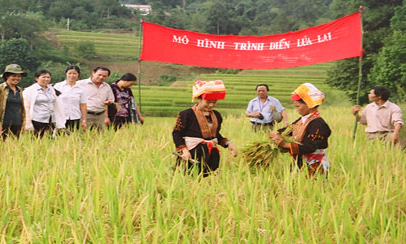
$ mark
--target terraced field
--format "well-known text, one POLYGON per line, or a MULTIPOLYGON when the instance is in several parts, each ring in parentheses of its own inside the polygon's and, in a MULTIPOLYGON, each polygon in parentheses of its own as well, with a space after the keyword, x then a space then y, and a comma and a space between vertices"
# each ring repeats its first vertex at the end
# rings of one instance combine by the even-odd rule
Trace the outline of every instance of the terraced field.
MULTIPOLYGON (((200 75, 199 79, 206 80, 210 80, 219 79, 224 81, 226 87, 227 93, 226 99, 218 102, 217 109, 224 114, 243 114, 249 101, 256 96, 255 87, 257 84, 264 83, 270 87, 270 95, 275 97, 280 100, 285 107, 291 108, 290 93, 301 83, 308 82, 312 83, 326 94, 326 104, 331 104, 336 102, 335 100, 342 98, 343 94, 339 91, 328 86, 325 82, 327 69, 331 67, 332 63, 327 63, 304 67, 279 70, 243 71, 238 74, 216 74, 218 73, 200 75)), ((170 86, 141 86, 141 106, 143 114, 147 115, 162 116, 175 116, 178 112, 191 106, 191 93, 193 81, 177 81, 170 86)), ((134 94, 138 97, 138 87, 133 87, 134 94)))
POLYGON ((94 43, 96 50, 96 55, 101 56, 108 56, 113 57, 117 56, 124 57, 139 57, 139 37, 137 37, 133 34, 118 34, 110 33, 88 32, 84 32, 61 30, 52 30, 56 33, 56 37, 61 44, 68 46, 74 46, 76 43, 85 42, 85 41, 94 43))

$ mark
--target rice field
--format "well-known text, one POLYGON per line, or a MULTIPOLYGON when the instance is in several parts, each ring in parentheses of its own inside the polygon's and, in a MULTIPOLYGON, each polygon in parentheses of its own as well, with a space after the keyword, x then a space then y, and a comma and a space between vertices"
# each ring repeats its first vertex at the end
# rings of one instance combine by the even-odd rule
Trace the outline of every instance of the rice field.
POLYGON ((83 42, 90 42, 94 43, 96 51, 96 55, 100 56, 119 57, 117 56, 124 57, 138 58, 139 54, 139 37, 132 34, 122 34, 110 33, 92 32, 70 31, 59 29, 55 29, 56 37, 61 44, 72 48, 75 44, 83 42))
MULTIPOLYGON (((366 141, 362 125, 358 128, 356 142, 351 141, 353 118, 347 106, 322 106, 320 112, 332 129, 328 157, 332 167, 328 178, 307 179, 305 171, 290 170, 291 158, 287 155, 280 156, 267 168, 260 169, 250 168, 241 155, 233 159, 227 150, 221 149, 221 165, 216 174, 203 179, 196 176, 188 176, 173 168, 175 159, 171 152, 175 149, 170 136, 176 117, 161 118, 147 117, 144 126, 129 126, 117 132, 109 130, 102 134, 94 132, 81 133, 49 139, 37 140, 25 134, 19 140, 11 139, 0 143, 1 158, 0 169, 0 243, 404 243, 406 239, 406 154, 395 147, 377 142, 366 141)), ((266 139, 267 134, 252 134, 248 119, 241 116, 226 115, 222 127, 222 134, 232 140, 240 151, 248 143, 266 139)), ((293 121, 298 116, 292 109, 288 109, 289 120, 293 121)))
MULTIPOLYGON (((281 155, 267 168, 251 168, 241 154, 233 159, 227 150, 221 149, 220 167, 216 174, 203 179, 195 175, 189 176, 174 168, 175 158, 171 153, 174 149, 171 134, 177 112, 191 106, 191 80, 177 81, 171 86, 141 86, 141 103, 146 122, 143 126, 133 125, 116 132, 108 130, 101 134, 94 132, 79 132, 69 136, 38 140, 25 133, 18 141, 12 138, 0 143, 0 243, 406 243, 406 152, 387 144, 366 141, 362 126, 358 127, 356 141, 351 140, 354 118, 350 113, 350 106, 341 92, 325 85, 326 71, 332 63, 290 69, 265 71, 243 71, 238 74, 204 74, 195 79, 220 79, 225 82, 227 93, 226 99, 218 103, 217 108, 223 116, 222 134, 232 140, 240 152, 249 143, 266 140, 267 134, 252 134, 249 119, 242 116, 249 101, 256 96, 255 86, 261 82, 270 85, 270 94, 280 100, 287 109, 290 122, 298 117, 290 105, 289 93, 303 82, 311 82, 324 92, 327 98, 319 111, 332 129, 328 154, 331 169, 328 178, 308 179, 307 172, 292 168, 290 155, 281 155)), ((60 31, 58 39, 68 46, 84 40, 94 41, 98 55, 138 55, 138 37, 100 33, 85 33, 60 31)), ((132 89, 138 100, 138 86, 132 89)))
MULTIPOLYGON (((343 92, 328 86, 325 82, 327 69, 331 67, 334 63, 327 63, 304 67, 279 70, 272 70, 260 71, 256 70, 246 71, 242 71, 237 74, 222 74, 216 73, 199 75, 196 79, 207 80, 222 80, 225 84, 227 93, 226 99, 218 102, 218 110, 224 114, 236 115, 240 115, 244 113, 249 101, 257 96, 255 89, 256 85, 263 83, 268 84, 270 90, 269 95, 279 99, 283 106, 291 107, 290 96, 291 92, 301 84, 307 82, 312 83, 326 94, 326 104, 349 104, 343 92)), ((169 86, 145 86, 141 85, 141 106, 143 113, 153 116, 175 116, 177 112, 190 106, 193 81, 177 81, 169 86)), ((133 92, 139 101, 139 93, 138 86, 133 86, 133 92)))

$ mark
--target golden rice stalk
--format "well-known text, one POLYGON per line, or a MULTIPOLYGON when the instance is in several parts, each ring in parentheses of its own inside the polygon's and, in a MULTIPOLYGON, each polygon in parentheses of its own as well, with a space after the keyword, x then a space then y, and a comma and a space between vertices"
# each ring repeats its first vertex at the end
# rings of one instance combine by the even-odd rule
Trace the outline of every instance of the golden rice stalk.
MULTIPOLYGON (((271 140, 266 140, 268 141, 254 142, 247 145, 243 150, 243 154, 245 158, 247 163, 251 166, 262 167, 268 167, 271 163, 281 152, 286 151, 286 149, 280 147, 275 143, 271 140)), ((291 136, 287 136, 292 132, 292 126, 290 125, 281 133, 281 137, 283 138, 285 142, 292 143, 298 143, 291 136)))

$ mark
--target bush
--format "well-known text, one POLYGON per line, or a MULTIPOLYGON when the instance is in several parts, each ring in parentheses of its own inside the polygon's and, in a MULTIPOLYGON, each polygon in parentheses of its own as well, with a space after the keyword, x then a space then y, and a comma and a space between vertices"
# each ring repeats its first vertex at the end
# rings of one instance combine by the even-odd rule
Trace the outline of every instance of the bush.
POLYGON ((160 76, 160 81, 169 82, 171 82, 176 81, 177 77, 173 75, 169 75, 163 74, 161 75, 160 76))
POLYGON ((27 40, 21 38, 19 39, 12 39, 5 41, 0 42, 0 69, 3 70, 9 64, 15 63, 20 65, 23 69, 28 70, 36 70, 40 63, 37 57, 34 53, 30 48, 28 44, 27 40))
POLYGON ((177 80, 177 77, 173 75, 169 75, 163 74, 162 75, 161 74, 158 82, 158 85, 163 86, 168 84, 177 80))
POLYGON ((217 69, 215 73, 220 74, 237 74, 242 70, 236 69, 217 69))
POLYGON ((85 41, 77 43, 74 46, 74 53, 80 57, 87 59, 93 59, 97 57, 96 52, 95 46, 94 42, 90 41, 85 41))

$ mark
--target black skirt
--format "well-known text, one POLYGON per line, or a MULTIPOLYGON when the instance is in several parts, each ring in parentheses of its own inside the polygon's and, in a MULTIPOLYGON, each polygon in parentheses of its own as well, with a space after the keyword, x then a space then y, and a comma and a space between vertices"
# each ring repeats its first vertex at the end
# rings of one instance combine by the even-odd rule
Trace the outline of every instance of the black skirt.
MULTIPOLYGON (((194 163, 189 161, 185 163, 186 167, 188 173, 192 173, 194 168, 197 168, 199 174, 201 174, 202 173, 204 177, 206 177, 212 172, 219 168, 220 155, 218 149, 214 148, 213 147, 211 151, 209 154, 209 149, 205 143, 201 143, 193 149, 191 150, 190 151, 192 158, 194 161, 194 163)), ((183 164, 185 162, 180 158, 177 159, 177 164, 178 166, 183 164)))

